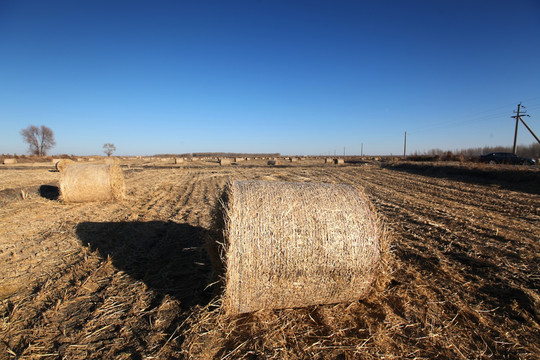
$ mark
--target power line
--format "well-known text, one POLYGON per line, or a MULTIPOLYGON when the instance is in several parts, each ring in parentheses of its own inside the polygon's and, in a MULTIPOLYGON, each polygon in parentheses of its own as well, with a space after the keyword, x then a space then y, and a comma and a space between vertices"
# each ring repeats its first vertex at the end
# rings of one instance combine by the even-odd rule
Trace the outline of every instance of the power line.
POLYGON ((416 134, 425 131, 436 130, 451 127, 460 126, 483 121, 492 120, 495 118, 501 118, 507 114, 507 112, 502 113, 490 114, 481 116, 471 117, 464 119, 455 120, 443 123, 435 124, 432 126, 414 129, 408 133, 416 134))
MULTIPOLYGON (((452 120, 442 123, 434 124, 430 126, 413 129, 413 130, 408 132, 411 134, 415 134, 427 131, 443 129, 443 128, 456 127, 468 124, 497 119, 498 117, 501 121, 507 114, 507 112, 500 112, 497 110, 503 109, 507 109, 514 104, 508 104, 477 112, 470 115, 452 120), (496 113, 492 113, 496 111, 496 113)), ((527 99, 527 101, 540 100, 540 96, 527 99)), ((534 108, 535 109, 540 106, 540 102, 539 105, 534 105, 527 107, 530 109, 534 108)))

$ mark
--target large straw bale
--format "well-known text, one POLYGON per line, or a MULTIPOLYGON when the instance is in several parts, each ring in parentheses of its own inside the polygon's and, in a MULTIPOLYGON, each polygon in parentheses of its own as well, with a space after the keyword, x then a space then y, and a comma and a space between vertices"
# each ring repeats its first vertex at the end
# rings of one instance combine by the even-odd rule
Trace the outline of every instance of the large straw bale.
POLYGON ((174 163, 176 164, 180 164, 184 162, 184 159, 182 158, 174 158, 174 163))
POLYGON ((325 163, 328 163, 333 164, 334 162, 335 161, 331 158, 326 158, 325 161, 325 163))
POLYGON ((67 166, 74 163, 74 161, 70 159, 60 159, 62 160, 58 160, 55 164, 55 169, 60 172, 63 172, 67 166))
POLYGON ((303 307, 310 305, 355 301, 367 295, 373 283, 381 253, 381 240, 384 236, 380 224, 365 195, 359 190, 349 185, 258 181, 235 181, 227 185, 215 215, 217 234, 224 237, 219 239, 225 284, 223 303, 225 311, 231 315, 265 309, 303 307))
POLYGON ((339 165, 343 165, 344 163, 344 159, 342 158, 336 158, 332 161, 334 161, 334 164, 339 165))
POLYGON ((125 185, 122 171, 118 165, 110 164, 72 164, 65 169, 61 174, 60 183, 60 190, 63 201, 68 202, 81 202, 115 200, 123 199, 125 195, 125 185))
POLYGON ((275 159, 277 160, 269 160, 267 161, 267 165, 271 165, 271 166, 275 165, 279 165, 279 160, 275 159))
POLYGON ((15 158, 6 158, 4 159, 3 160, 3 164, 15 164, 17 163, 17 159, 15 158))

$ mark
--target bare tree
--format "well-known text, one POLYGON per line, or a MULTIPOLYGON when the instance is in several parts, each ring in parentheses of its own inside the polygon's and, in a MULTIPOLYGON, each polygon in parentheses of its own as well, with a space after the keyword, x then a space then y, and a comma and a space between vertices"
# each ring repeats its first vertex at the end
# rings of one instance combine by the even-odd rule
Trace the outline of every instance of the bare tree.
POLYGON ((24 140, 29 146, 29 152, 32 154, 42 156, 46 155, 47 151, 56 145, 53 131, 49 128, 43 125, 39 127, 31 125, 26 128, 21 130, 21 134, 24 140))
POLYGON ((107 143, 103 145, 103 147, 105 154, 110 157, 116 150, 116 149, 115 145, 111 143, 107 143))

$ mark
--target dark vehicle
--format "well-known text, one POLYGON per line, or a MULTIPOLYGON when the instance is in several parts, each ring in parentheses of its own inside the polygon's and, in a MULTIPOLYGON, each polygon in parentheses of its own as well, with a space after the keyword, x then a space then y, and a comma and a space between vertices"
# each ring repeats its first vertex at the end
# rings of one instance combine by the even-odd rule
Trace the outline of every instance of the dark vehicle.
POLYGON ((518 156, 512 153, 502 152, 495 152, 484 155, 480 155, 480 162, 486 162, 492 164, 513 164, 534 165, 536 160, 530 158, 526 158, 518 156))

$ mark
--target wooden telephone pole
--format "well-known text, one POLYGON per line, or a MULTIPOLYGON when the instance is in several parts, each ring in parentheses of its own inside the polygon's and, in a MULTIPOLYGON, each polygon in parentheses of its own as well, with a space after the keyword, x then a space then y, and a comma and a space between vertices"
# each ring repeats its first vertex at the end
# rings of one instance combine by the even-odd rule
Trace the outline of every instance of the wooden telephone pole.
POLYGON ((525 108, 525 106, 522 106, 520 102, 518 105, 517 112, 515 110, 516 115, 511 117, 516 119, 516 123, 515 130, 513 148, 513 153, 516 154, 517 146, 517 138, 519 121, 520 121, 524 124, 527 129, 533 136, 537 141, 540 144, 540 140, 532 130, 522 118, 524 116, 528 116, 526 117, 530 116, 521 112, 521 107, 525 108))
POLYGON ((407 132, 405 132, 404 137, 404 151, 403 156, 404 160, 406 158, 406 154, 407 140, 407 132))
POLYGON ((515 116, 513 116, 511 117, 516 119, 516 121, 515 130, 513 146, 513 153, 516 154, 517 146, 517 140, 518 128, 520 119, 520 115, 521 103, 519 103, 517 108, 517 112, 515 116))

